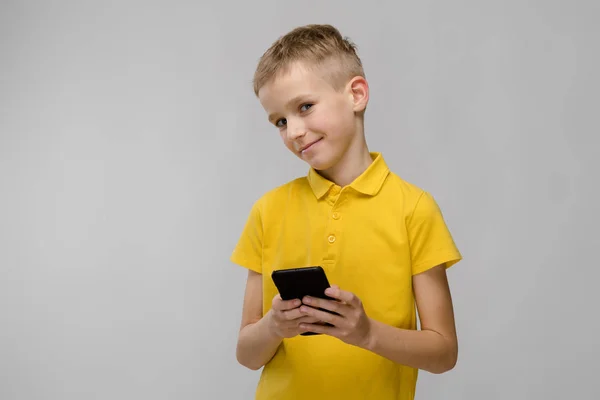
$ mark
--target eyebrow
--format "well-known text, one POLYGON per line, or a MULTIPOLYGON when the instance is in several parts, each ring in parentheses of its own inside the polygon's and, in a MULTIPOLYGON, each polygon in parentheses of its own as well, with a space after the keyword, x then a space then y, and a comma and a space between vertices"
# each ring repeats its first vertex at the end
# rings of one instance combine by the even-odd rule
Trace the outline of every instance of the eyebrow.
MULTIPOLYGON (((296 96, 290 100, 286 103, 285 108, 288 108, 290 105, 301 102, 310 96, 307 94, 302 94, 297 96, 296 96)), ((276 113, 271 113, 273 114, 269 114, 268 119, 269 121, 273 123, 275 118, 276 113)))

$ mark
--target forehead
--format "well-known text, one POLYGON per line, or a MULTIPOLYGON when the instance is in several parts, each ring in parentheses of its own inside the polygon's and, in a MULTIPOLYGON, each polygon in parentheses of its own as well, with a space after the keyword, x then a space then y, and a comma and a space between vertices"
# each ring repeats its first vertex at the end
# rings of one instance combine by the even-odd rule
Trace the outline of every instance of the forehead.
POLYGON ((261 103, 265 109, 270 109, 284 106, 291 99, 305 95, 307 96, 323 94, 333 91, 333 88, 327 80, 313 68, 309 68, 301 64, 297 63, 290 66, 264 85, 258 92, 258 96, 261 103))

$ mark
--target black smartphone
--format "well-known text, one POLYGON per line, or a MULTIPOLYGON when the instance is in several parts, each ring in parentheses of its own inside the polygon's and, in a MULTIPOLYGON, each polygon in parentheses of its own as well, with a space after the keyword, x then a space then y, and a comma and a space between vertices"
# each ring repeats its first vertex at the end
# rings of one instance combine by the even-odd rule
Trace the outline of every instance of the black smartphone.
MULTIPOLYGON (((304 296, 308 296, 332 300, 336 300, 325 294, 325 290, 330 287, 328 279, 322 267, 318 266, 311 266, 298 268, 278 270, 273 271, 271 275, 272 279, 278 290, 280 295, 283 300, 303 299, 304 296)), ((304 336, 315 335, 318 333, 310 332, 300 334, 304 336)), ((332 311, 320 309, 327 312, 332 311)))

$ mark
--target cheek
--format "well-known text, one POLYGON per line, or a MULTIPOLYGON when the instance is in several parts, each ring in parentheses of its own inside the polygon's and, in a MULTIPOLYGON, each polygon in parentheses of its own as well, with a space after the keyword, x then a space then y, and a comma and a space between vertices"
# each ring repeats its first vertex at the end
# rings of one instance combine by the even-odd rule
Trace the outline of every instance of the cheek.
POLYGON ((347 121, 342 118, 328 118, 323 121, 320 127, 322 132, 325 132, 327 136, 330 141, 336 141, 343 140, 347 133, 349 129, 347 121))
POLYGON ((336 113, 331 111, 325 110, 318 110, 321 112, 311 115, 307 120, 307 130, 314 132, 323 133, 332 138, 336 136, 336 131, 339 130, 339 123, 338 118, 335 117, 336 113))
POLYGON ((295 150, 292 144, 292 142, 288 141, 286 141, 284 142, 286 147, 291 151, 295 153, 295 150))
POLYGON ((281 139, 286 147, 290 150, 293 151, 295 151, 293 145, 293 141, 289 139, 285 132, 281 132, 280 135, 281 139))
POLYGON ((347 111, 340 105, 336 105, 336 106, 324 111, 319 118, 319 126, 333 139, 338 139, 343 137, 349 130, 352 126, 353 114, 348 115, 347 111))

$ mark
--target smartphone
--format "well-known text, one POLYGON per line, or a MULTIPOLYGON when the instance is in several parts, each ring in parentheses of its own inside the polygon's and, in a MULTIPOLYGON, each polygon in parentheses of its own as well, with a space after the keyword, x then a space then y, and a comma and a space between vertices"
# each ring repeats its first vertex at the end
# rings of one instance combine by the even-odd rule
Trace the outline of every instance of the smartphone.
MULTIPOLYGON (((278 290, 280 295, 283 300, 303 299, 304 296, 308 296, 332 300, 335 300, 324 293, 326 289, 330 287, 330 285, 324 270, 319 266, 313 266, 289 269, 277 270, 272 272, 272 279, 278 290)), ((315 335, 318 333, 310 332, 300 334, 304 336, 315 335)), ((332 311, 320 309, 327 312, 332 311)))

